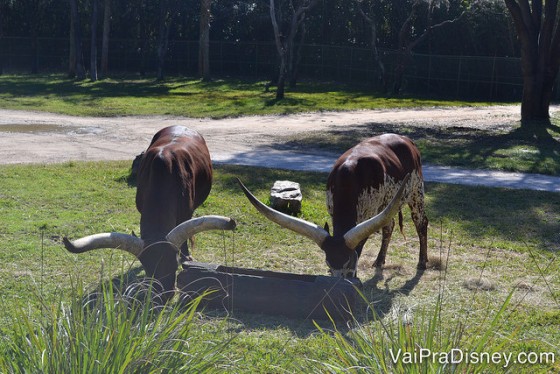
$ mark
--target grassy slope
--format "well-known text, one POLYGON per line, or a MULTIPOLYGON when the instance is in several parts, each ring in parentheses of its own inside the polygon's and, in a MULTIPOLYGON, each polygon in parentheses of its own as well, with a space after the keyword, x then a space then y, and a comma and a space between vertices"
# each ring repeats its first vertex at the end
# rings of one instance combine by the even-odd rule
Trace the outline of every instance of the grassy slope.
MULTIPOLYGON (((436 306, 438 293, 443 288, 443 318, 449 328, 458 325, 458 315, 467 335, 475 337, 499 307, 510 291, 515 290, 513 302, 496 332, 497 336, 517 330, 515 340, 508 343, 507 350, 559 351, 560 341, 557 333, 560 274, 557 252, 559 245, 560 200, 553 194, 547 193, 427 184, 427 209, 430 220, 429 247, 432 258, 443 256, 448 271, 429 270, 420 279, 414 275, 417 256, 417 240, 410 220, 405 220, 405 238, 395 232, 388 255, 388 267, 376 275, 370 267, 379 246, 379 236, 374 236, 367 244, 360 262, 360 275, 365 284, 364 293, 382 318, 391 318, 396 311, 408 309, 418 312, 436 306), (475 288, 481 282, 491 286, 487 291, 475 288)), ((75 237, 102 231, 138 231, 139 216, 134 207, 135 189, 125 182, 129 163, 113 162, 109 163, 76 163, 46 166, 0 166, 0 260, 5 265, 0 270, 0 299, 4 306, 0 314, 0 330, 8 331, 10 316, 19 313, 18 304, 33 315, 39 311, 39 300, 48 303, 71 298, 73 285, 78 278, 93 290, 99 282, 124 273, 134 276, 140 275, 138 264, 128 256, 106 250, 80 255, 71 255, 63 250, 60 240, 63 235, 75 237)), ((324 257, 313 243, 265 221, 246 203, 233 178, 240 176, 260 198, 265 199, 272 182, 277 179, 291 179, 301 182, 304 195, 303 218, 321 224, 328 219, 324 204, 323 188, 326 175, 237 167, 218 167, 212 194, 196 215, 219 214, 235 217, 239 225, 235 233, 206 233, 198 236, 194 257, 202 261, 299 273, 325 273, 324 257)), ((317 335, 311 322, 271 317, 257 317, 237 313, 226 330, 218 323, 213 338, 217 341, 234 337, 226 353, 237 371, 298 371, 332 355, 332 344, 327 336, 317 335)))

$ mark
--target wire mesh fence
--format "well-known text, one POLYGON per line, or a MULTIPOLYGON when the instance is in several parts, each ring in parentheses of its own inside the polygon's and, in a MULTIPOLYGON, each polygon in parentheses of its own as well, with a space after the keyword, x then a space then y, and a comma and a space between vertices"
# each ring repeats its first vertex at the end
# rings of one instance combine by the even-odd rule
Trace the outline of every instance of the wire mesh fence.
MULTIPOLYGON (((450 56, 422 54, 413 54, 407 64, 404 72, 402 89, 406 92, 423 95, 443 95, 452 99, 471 99, 495 101, 521 100, 522 84, 521 67, 519 58, 496 57, 450 56)), ((371 49, 345 46, 323 45, 302 45, 299 56, 298 78, 366 85, 374 89, 380 89, 379 69, 374 60, 371 49)), ((35 38, 3 37, 0 41, 0 68, 4 72, 64 72, 68 70, 69 41, 65 38, 35 38)), ((244 77, 262 80, 273 80, 277 73, 278 59, 275 45, 271 43, 217 41, 210 44, 210 61, 212 74, 244 77)), ((158 70, 155 40, 124 39, 111 39, 109 47, 109 70, 113 73, 136 73, 149 74, 158 70)), ((167 74, 195 75, 198 67, 198 41, 170 40, 165 61, 165 70, 167 74)), ((380 50, 379 55, 385 69, 385 82, 396 80, 395 71, 402 56, 395 50, 380 50)), ((84 61, 88 61, 89 47, 86 42, 83 47, 84 61)), ((558 99, 557 89, 553 98, 558 99)))

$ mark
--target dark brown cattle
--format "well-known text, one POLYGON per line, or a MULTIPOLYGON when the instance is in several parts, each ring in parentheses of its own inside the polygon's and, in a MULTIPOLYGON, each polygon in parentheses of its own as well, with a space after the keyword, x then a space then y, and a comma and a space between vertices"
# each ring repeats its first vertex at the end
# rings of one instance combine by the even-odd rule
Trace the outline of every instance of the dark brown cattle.
POLYGON ((212 178, 212 166, 210 156, 203 137, 195 131, 181 126, 172 126, 160 130, 153 138, 148 148, 142 156, 138 170, 137 183, 136 206, 141 215, 140 226, 141 238, 121 233, 106 233, 93 235, 73 241, 64 238, 64 244, 69 251, 79 253, 99 248, 118 248, 133 254, 141 261, 147 275, 158 280, 165 291, 173 290, 175 283, 175 275, 180 255, 180 262, 190 259, 186 240, 198 232, 216 229, 233 229, 236 223, 227 217, 209 216, 192 219, 194 210, 204 202, 211 190, 212 178))
MULTIPOLYGON (((147 245, 160 241, 177 225, 192 218, 194 210, 204 202, 210 193, 212 182, 212 163, 205 141, 201 135, 195 131, 182 126, 172 126, 163 129, 155 134, 148 148, 143 155, 140 163, 137 180, 136 206, 141 215, 140 226, 141 236, 147 245)), ((189 251, 187 246, 184 242, 181 248, 181 261, 189 260, 189 251)))
POLYGON ((424 211, 424 197, 423 180, 420 153, 412 141, 406 137, 393 134, 386 134, 365 140, 346 152, 336 162, 327 180, 327 207, 333 222, 333 236, 328 233, 328 226, 324 229, 316 225, 275 211, 260 202, 241 184, 246 195, 254 206, 268 218, 284 227, 288 228, 314 240, 326 254, 326 260, 332 274, 345 277, 356 276, 357 262, 366 241, 371 234, 381 229, 383 234, 381 249, 375 262, 375 266, 380 267, 385 263, 386 252, 394 226, 394 216, 399 213, 402 204, 406 203, 411 207, 412 215, 420 241, 420 251, 418 268, 425 269, 428 260, 427 253, 427 232, 428 220, 424 211))

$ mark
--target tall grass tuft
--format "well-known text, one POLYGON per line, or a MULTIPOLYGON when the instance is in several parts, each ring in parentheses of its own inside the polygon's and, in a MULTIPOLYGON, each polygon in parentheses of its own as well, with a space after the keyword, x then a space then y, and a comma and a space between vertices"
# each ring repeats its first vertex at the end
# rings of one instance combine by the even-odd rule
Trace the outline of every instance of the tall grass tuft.
POLYGON ((22 308, 18 316, 13 317, 11 332, 6 339, 4 352, 0 352, 0 373, 42 372, 47 373, 161 373, 167 372, 200 373, 215 371, 218 367, 227 365, 223 354, 227 341, 218 341, 213 337, 206 341, 200 325, 204 323, 196 312, 201 299, 197 298, 187 304, 159 305, 152 303, 151 288, 139 283, 121 293, 108 281, 97 295, 85 295, 81 285, 74 288, 78 291, 68 306, 62 301, 52 306, 44 306, 43 316, 34 321, 22 308))
POLYGON ((325 362, 314 362, 318 372, 342 373, 362 373, 472 373, 489 372, 506 365, 504 361, 497 364, 488 361, 484 355, 506 351, 505 346, 515 333, 497 339, 494 333, 498 328, 512 297, 513 291, 507 297, 501 307, 485 325, 470 330, 462 320, 442 321, 442 298, 439 297, 433 310, 423 310, 412 316, 409 311, 396 311, 393 316, 382 319, 374 315, 374 321, 366 324, 355 321, 356 327, 345 333, 337 329, 332 332, 319 328, 323 334, 331 335, 336 345, 337 355, 325 362))

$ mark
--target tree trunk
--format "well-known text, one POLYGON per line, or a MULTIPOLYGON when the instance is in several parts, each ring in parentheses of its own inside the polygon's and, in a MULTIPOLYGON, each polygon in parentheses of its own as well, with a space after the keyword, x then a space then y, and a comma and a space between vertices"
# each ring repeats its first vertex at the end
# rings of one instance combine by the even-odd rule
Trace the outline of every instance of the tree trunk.
POLYGON ((287 75, 286 68, 286 56, 284 53, 280 58, 280 67, 277 85, 276 96, 276 100, 283 100, 285 97, 285 91, 286 73, 287 75))
POLYGON ((549 116, 549 107, 551 102, 554 85, 560 66, 560 29, 558 21, 558 0, 545 1, 543 6, 543 0, 535 0, 530 3, 524 0, 505 0, 506 5, 512 17, 517 33, 521 48, 521 66, 523 74, 523 91, 521 107, 521 119, 522 127, 526 128, 539 138, 542 137, 551 138, 546 129, 550 123, 549 116))
POLYGON ((85 71, 83 63, 81 35, 77 0, 69 0, 70 8, 71 30, 72 31, 70 40, 71 40, 70 56, 69 60, 70 64, 69 69, 69 77, 75 77, 80 80, 85 79, 85 71))
POLYGON ((305 41, 306 33, 307 31, 304 24, 302 24, 302 27, 300 39, 294 52, 292 58, 291 71, 289 75, 289 88, 293 88, 296 86, 299 74, 299 68, 302 57, 302 53, 303 45, 305 41))
POLYGON ((37 74, 38 72, 38 53, 39 55, 38 46, 38 38, 36 34, 37 33, 33 33, 32 40, 32 48, 33 52, 31 69, 31 73, 33 74, 37 74))
POLYGON ((111 9, 111 0, 105 0, 104 9, 103 32, 102 41, 101 64, 101 76, 105 78, 108 74, 108 64, 109 42, 110 29, 111 9))
MULTIPOLYGON (((0 44, 4 35, 3 30, 3 18, 1 14, 0 15, 0 44)), ((3 73, 3 68, 4 60, 2 56, 0 56, 0 75, 4 74, 3 73)))
MULTIPOLYGON (((1 13, 0 15, 0 44, 2 41, 2 39, 4 35, 3 30, 3 17, 1 13)), ((0 56, 0 75, 4 74, 3 73, 3 58, 4 57, 0 56)))
POLYGON ((278 20, 276 15, 275 0, 270 0, 270 15, 273 27, 275 41, 280 61, 280 67, 277 85, 276 99, 281 101, 284 97, 286 79, 291 80, 295 70, 293 65, 294 61, 294 40, 300 26, 304 20, 306 11, 317 5, 318 0, 308 0, 304 1, 295 9, 290 21, 290 27, 286 35, 281 33, 278 20))
POLYGON ((97 34, 98 12, 98 0, 91 0, 92 11, 91 24, 91 35, 90 58, 90 79, 93 81, 97 81, 97 34))
POLYGON ((529 121, 547 119, 549 118, 548 106, 551 101, 545 97, 544 86, 538 82, 541 80, 535 76, 529 76, 524 78, 523 91, 521 107, 521 116, 523 121, 529 121))
POLYGON ((419 17, 419 11, 423 4, 423 0, 415 0, 408 16, 400 28, 398 38, 400 55, 395 70, 395 81, 393 89, 393 94, 399 94, 403 83, 404 74, 408 65, 412 59, 412 53, 413 49, 429 37, 434 30, 456 22, 463 18, 467 14, 466 10, 462 11, 460 15, 452 19, 445 20, 436 24, 432 24, 432 17, 435 7, 435 3, 431 2, 429 3, 426 17, 427 25, 424 31, 414 39, 410 40, 415 19, 419 17))
POLYGON ((205 81, 211 80, 210 71, 210 59, 209 55, 210 45, 210 32, 211 10, 211 6, 212 0, 201 0, 200 19, 200 28, 199 51, 199 76, 205 81))
POLYGON ((286 55, 284 41, 279 29, 278 22, 276 15, 275 2, 274 0, 270 0, 270 14, 275 38, 275 42, 280 62, 279 75, 278 75, 276 95, 276 100, 282 100, 284 97, 285 87, 285 83, 286 55))
POLYGON ((170 18, 168 6, 167 7, 168 0, 162 0, 160 4, 160 17, 159 32, 157 52, 158 61, 157 64, 157 80, 163 80, 164 76, 164 70, 166 51, 167 53, 169 31, 170 27, 170 18))
POLYGON ((362 17, 370 27, 370 34, 372 54, 373 62, 375 65, 375 69, 377 72, 377 80, 376 84, 380 84, 382 86, 384 93, 387 89, 387 84, 386 79, 385 68, 380 58, 377 47, 377 24, 374 16, 369 16, 365 13, 361 7, 357 7, 362 17))
POLYGON ((76 52, 75 31, 76 25, 76 20, 74 16, 73 7, 73 0, 69 0, 70 8, 70 21, 69 44, 69 50, 68 73, 68 77, 73 79, 76 75, 76 63, 77 59, 76 52))

